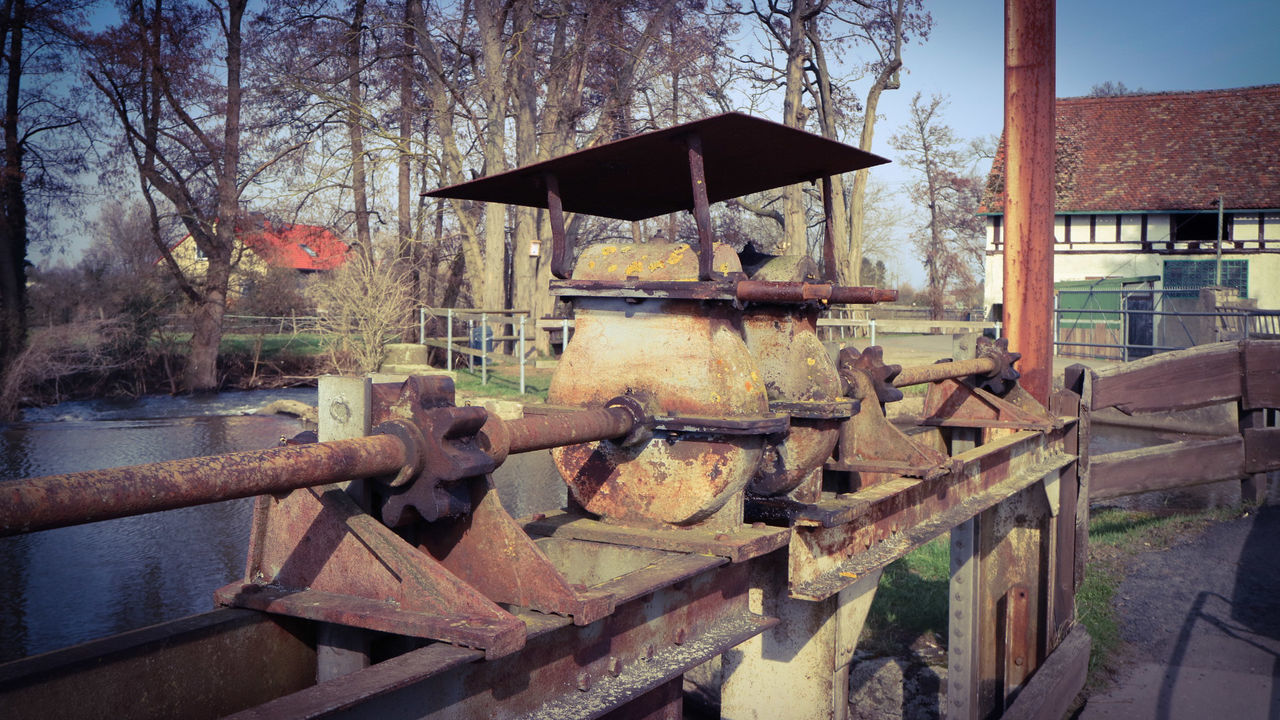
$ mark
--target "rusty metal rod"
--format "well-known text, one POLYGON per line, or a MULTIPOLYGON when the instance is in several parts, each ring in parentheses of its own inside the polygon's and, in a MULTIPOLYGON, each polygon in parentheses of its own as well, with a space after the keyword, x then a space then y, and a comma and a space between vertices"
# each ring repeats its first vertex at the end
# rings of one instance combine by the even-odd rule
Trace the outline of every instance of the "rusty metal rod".
POLYGON ((631 432, 636 427, 636 419, 630 411, 621 407, 606 407, 560 414, 527 416, 520 419, 505 421, 510 440, 509 453, 519 453, 621 437, 631 432))
POLYGON ((735 295, 740 302, 758 302, 793 303, 813 301, 826 301, 831 303, 872 304, 880 302, 890 302, 897 299, 898 292, 894 290, 861 286, 841 286, 833 283, 783 282, 752 280, 743 280, 736 284, 735 295))
POLYGON ((994 358, 983 357, 961 361, 944 362, 927 365, 904 367, 890 383, 895 387, 900 387, 981 374, 989 374, 996 371, 998 364, 994 358))
POLYGON ((295 445, 129 467, 82 472, 0 482, 0 537, 300 488, 394 473, 407 463, 407 452, 401 440, 388 434, 305 445, 295 445))

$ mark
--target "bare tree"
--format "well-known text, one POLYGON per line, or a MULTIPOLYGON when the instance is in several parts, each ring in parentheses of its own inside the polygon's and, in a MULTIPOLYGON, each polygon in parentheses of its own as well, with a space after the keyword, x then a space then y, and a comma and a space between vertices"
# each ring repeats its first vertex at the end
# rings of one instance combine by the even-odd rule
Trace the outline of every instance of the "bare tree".
POLYGON ((91 82, 100 92, 123 135, 122 143, 136 166, 142 191, 150 209, 153 241, 196 309, 184 386, 193 391, 214 389, 218 386, 217 360, 233 257, 240 196, 258 172, 241 173, 242 61, 242 22, 247 0, 230 0, 224 5, 198 5, 180 0, 153 0, 148 5, 132 4, 121 24, 84 38, 91 82), (161 201, 172 207, 208 263, 203 279, 187 278, 178 266, 160 229, 161 201))
MULTIPOLYGON (((758 21, 782 62, 774 62, 769 55, 742 54, 737 61, 753 69, 754 84, 763 88, 784 87, 783 124, 804 129, 810 117, 817 121, 816 131, 833 140, 841 140, 856 116, 861 116, 858 146, 865 150, 872 150, 879 97, 886 90, 899 88, 903 46, 912 39, 926 39, 933 23, 930 15, 922 10, 922 0, 793 0, 788 4, 774 0, 751 0, 750 10, 731 2, 730 10, 758 21), (862 107, 851 90, 851 80, 835 76, 827 58, 829 51, 844 55, 853 47, 869 49, 870 57, 859 66, 872 80, 862 107)), ((835 231, 837 275, 845 283, 857 284, 863 249, 867 170, 854 174, 852 193, 845 194, 843 177, 833 178, 833 216, 835 231)), ((804 248, 805 217, 802 194, 795 187, 784 190, 784 205, 780 216, 786 227, 786 246, 804 248)))
POLYGON ((942 115, 947 100, 938 94, 926 100, 917 92, 910 105, 910 117, 901 132, 891 137, 891 145, 901 153, 901 162, 918 173, 920 178, 909 190, 912 200, 924 213, 924 221, 912 236, 926 271, 926 292, 933 319, 942 319, 946 291, 952 287, 964 293, 977 286, 973 269, 982 265, 982 223, 976 212, 982 189, 982 179, 961 173, 966 158, 958 148, 959 141, 951 128, 944 123, 942 115))
POLYGON ((3 125, 4 167, 0 177, 0 373, 22 351, 27 339, 27 257, 33 229, 47 226, 53 207, 60 207, 63 214, 75 214, 76 204, 71 175, 84 167, 85 146, 72 131, 79 124, 74 85, 66 82, 68 49, 67 28, 83 23, 84 0, 5 0, 0 6, 0 63, 5 83, 3 125))

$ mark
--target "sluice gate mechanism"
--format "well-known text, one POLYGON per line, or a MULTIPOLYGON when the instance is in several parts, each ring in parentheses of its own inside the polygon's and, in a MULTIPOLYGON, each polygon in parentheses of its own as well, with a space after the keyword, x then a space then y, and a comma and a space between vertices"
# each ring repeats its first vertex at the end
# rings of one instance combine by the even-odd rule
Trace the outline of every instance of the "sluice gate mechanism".
POLYGON ((840 718, 848 713, 848 665, 884 566, 930 540, 951 534, 952 567, 947 713, 954 718, 1059 710, 1078 688, 1089 642, 1073 616, 1088 514, 1079 441, 1088 424, 1076 391, 1060 391, 1046 408, 1018 385, 1017 355, 1000 340, 958 346, 953 360, 914 368, 888 364, 877 347, 830 356, 817 334, 817 320, 832 305, 893 300, 895 291, 837 284, 832 231, 825 232, 824 269, 807 258, 740 253, 714 240, 708 204, 792 183, 816 182, 885 160, 805 132, 731 113, 619 141, 433 193, 442 196, 547 208, 554 242, 552 292, 573 306, 577 328, 552 381, 548 404, 506 421, 480 407, 458 406, 448 379, 416 377, 392 386, 357 378, 325 378, 320 398, 343 396, 345 423, 323 412, 320 439, 259 452, 7 483, 0 508, 0 533, 9 534, 256 494, 246 576, 214 593, 221 610, 0 666, 0 715, 7 717, 271 717, 680 718, 684 674, 718 657, 723 718, 840 718), (511 454, 547 451, 568 488, 568 506, 516 519, 506 511, 490 477, 511 454), (696 220, 697 240, 570 246, 565 211, 636 220, 688 209, 696 220), (908 385, 928 385, 921 421, 905 429, 887 421, 883 409, 908 385))

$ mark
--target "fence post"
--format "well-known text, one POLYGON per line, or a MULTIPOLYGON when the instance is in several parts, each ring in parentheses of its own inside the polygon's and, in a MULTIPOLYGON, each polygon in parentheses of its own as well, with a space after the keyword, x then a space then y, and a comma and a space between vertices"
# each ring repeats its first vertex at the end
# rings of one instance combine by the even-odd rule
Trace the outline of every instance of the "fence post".
POLYGON ((562 345, 561 352, 562 356, 567 347, 569 336, 569 322, 567 317, 562 320, 562 345))
POLYGON ((876 345, 876 319, 869 319, 870 333, 870 345, 876 345))
POLYGON ((419 344, 425 345, 425 308, 419 307, 419 344))
POLYGON ((525 371, 526 353, 525 346, 525 322, 526 318, 520 315, 519 322, 519 351, 520 359, 519 363, 520 371, 520 392, 522 395, 526 392, 525 371))
POLYGON ((447 310, 447 325, 446 360, 447 370, 451 372, 453 369, 452 349, 453 341, 453 332, 452 327, 453 311, 451 308, 447 310))
POLYGON ((1052 356, 1057 357, 1059 353, 1060 327, 1060 305, 1059 301, 1060 297, 1059 293, 1055 292, 1054 295, 1053 320, 1053 329, 1052 356))
POLYGON ((487 317, 487 313, 481 313, 480 347, 482 364, 482 385, 487 385, 487 379, 488 341, 487 336, 488 332, 487 317))
MULTIPOLYGON (((472 340, 475 336, 474 330, 475 328, 475 321, 473 317, 468 318, 468 327, 467 342, 469 351, 472 340)), ((474 371, 474 355, 470 353, 467 353, 468 363, 468 371, 474 371)))

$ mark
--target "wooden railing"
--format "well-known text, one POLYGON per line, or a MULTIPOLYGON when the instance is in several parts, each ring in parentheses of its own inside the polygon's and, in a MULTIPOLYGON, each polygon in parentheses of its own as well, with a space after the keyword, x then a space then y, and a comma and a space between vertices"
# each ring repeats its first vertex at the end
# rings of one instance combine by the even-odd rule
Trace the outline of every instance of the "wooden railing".
POLYGON ((1266 472, 1280 470, 1280 427, 1276 427, 1276 408, 1280 408, 1280 340, 1248 340, 1207 345, 1164 354, 1097 371, 1073 365, 1074 376, 1083 386, 1082 401, 1092 413, 1112 407, 1129 416, 1155 418, 1168 413, 1234 402, 1238 432, 1209 438, 1191 440, 1098 455, 1088 462, 1090 498, 1094 500, 1240 478, 1244 497, 1257 502, 1266 490, 1266 472))

